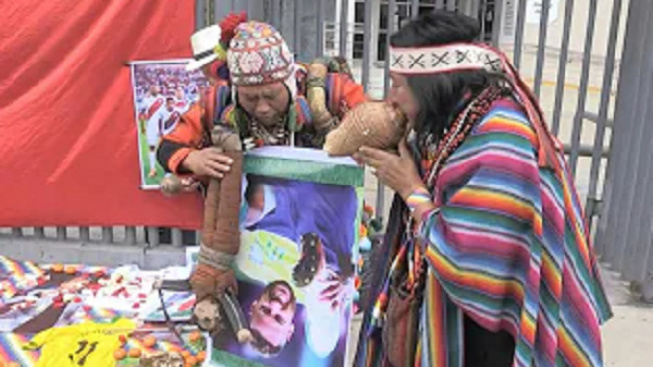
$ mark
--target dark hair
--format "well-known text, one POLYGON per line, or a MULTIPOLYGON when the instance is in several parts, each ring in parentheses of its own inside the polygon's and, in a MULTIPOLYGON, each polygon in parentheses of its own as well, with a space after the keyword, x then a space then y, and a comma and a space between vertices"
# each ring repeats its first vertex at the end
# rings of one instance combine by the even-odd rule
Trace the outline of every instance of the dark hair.
POLYGON ((244 193, 244 198, 246 202, 249 202, 253 197, 253 196, 258 188, 262 187, 263 184, 260 178, 260 177, 251 174, 247 174, 246 177, 247 182, 247 186, 244 193))
MULTIPOLYGON (((462 71, 451 73, 432 75, 407 76, 407 82, 419 106, 419 112, 415 122, 415 128, 419 136, 431 133, 439 137, 454 117, 463 107, 461 103, 469 92, 471 98, 490 85, 496 77, 491 75, 484 71, 462 71)), ((476 41, 480 34, 480 27, 477 19, 453 12, 438 10, 421 15, 413 20, 390 37, 390 44, 394 47, 417 47, 441 45, 459 42, 467 43, 476 41)))
POLYGON ((250 343, 251 346, 264 357, 268 358, 273 357, 279 354, 282 349, 285 345, 274 346, 260 334, 257 330, 251 329, 250 331, 253 337, 253 339, 250 343))
POLYGON ((170 101, 174 102, 174 98, 172 97, 167 97, 166 100, 166 102, 170 102, 170 101))
POLYGON ((293 290, 291 286, 287 281, 283 280, 275 280, 268 284, 264 289, 262 293, 263 294, 267 294, 272 297, 271 293, 277 286, 281 286, 285 287, 289 290, 290 294, 289 293, 290 298, 288 302, 288 304, 292 305, 295 309, 296 307, 296 298, 293 290))

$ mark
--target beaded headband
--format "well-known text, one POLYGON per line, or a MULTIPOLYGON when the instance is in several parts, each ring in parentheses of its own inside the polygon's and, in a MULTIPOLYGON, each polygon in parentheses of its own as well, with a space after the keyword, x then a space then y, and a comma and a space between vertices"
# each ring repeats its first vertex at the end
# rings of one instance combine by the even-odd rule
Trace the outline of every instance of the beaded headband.
POLYGON ((484 70, 495 73, 501 73, 505 70, 502 56, 499 52, 487 46, 476 44, 456 43, 452 44, 426 47, 406 48, 390 47, 390 71, 400 74, 408 75, 423 74, 429 74, 449 72, 469 70, 484 70))

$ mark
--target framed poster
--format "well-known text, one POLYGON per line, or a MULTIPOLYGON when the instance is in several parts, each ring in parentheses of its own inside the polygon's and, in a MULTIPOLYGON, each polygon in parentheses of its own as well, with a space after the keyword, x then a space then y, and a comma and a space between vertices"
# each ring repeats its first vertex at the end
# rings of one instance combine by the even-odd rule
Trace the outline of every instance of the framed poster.
POLYGON ((197 102, 203 90, 210 84, 201 71, 186 72, 185 67, 189 60, 164 60, 160 61, 140 61, 131 63, 132 87, 135 111, 135 120, 138 138, 139 164, 142 189, 158 189, 165 172, 156 159, 156 151, 162 137, 172 132, 181 117, 190 107, 193 103, 197 102))

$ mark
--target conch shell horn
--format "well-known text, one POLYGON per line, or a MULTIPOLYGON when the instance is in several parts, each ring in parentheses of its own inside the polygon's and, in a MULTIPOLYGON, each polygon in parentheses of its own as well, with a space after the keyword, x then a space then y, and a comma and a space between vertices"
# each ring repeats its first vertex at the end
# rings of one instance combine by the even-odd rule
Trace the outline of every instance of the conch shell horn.
POLYGON ((406 132, 407 122, 405 115, 385 101, 368 101, 358 105, 348 112, 338 127, 327 135, 323 149, 331 156, 346 156, 354 154, 362 146, 368 146, 374 148, 386 150, 395 148, 406 132))

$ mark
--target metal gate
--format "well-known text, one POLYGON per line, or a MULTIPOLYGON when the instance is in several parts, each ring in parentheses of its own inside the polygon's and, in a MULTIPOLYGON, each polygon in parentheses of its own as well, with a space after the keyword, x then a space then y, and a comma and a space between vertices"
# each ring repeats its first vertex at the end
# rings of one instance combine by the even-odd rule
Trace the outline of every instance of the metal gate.
MULTIPOLYGON (((213 24, 231 11, 247 10, 250 18, 269 22, 281 31, 300 61, 307 61, 324 54, 343 54, 351 63, 356 78, 373 98, 383 98, 389 86, 385 52, 390 34, 416 14, 436 9, 455 10, 478 18, 482 26, 482 40, 500 47, 510 55, 539 98, 552 130, 563 142, 581 194, 586 202, 588 221, 600 217, 598 248, 604 259, 615 263, 620 271, 628 268, 629 261, 635 259, 642 264, 625 272, 630 280, 643 279, 649 266, 649 250, 652 234, 650 221, 653 203, 642 199, 646 196, 632 190, 635 180, 617 184, 616 177, 636 177, 637 189, 645 190, 650 159, 629 160, 634 153, 649 154, 642 144, 651 140, 653 128, 643 128, 646 102, 653 58, 652 36, 646 45, 650 49, 643 59, 641 52, 643 35, 653 33, 653 28, 644 20, 653 5, 648 2, 637 2, 627 15, 628 0, 601 1, 597 0, 430 0, 426 1, 368 0, 196 0, 196 29, 213 24), (614 139, 617 164, 611 164, 606 205, 601 205, 602 191, 610 139, 614 139), (623 78, 619 83, 621 95, 614 92, 624 35, 626 14, 630 20, 622 70, 623 78), (626 228, 628 224, 638 229, 626 238, 639 245, 630 247, 622 245, 623 233, 616 229, 626 228), (614 100, 617 99, 617 125, 620 132, 612 138, 614 100), (636 203, 636 210, 630 217, 629 204, 636 203), (646 69, 646 79, 640 79, 642 69, 646 69), (624 249, 636 250, 625 255, 624 249)), ((68 259, 72 256, 88 263, 134 261, 153 266, 184 261, 179 256, 185 244, 196 242, 197 236, 185 237, 180 229, 172 229, 166 241, 161 241, 159 228, 116 227, 94 228, 5 228, 0 239, 0 253, 37 260, 68 259), (114 257, 96 256, 98 246, 114 257)), ((366 200, 374 202, 379 217, 385 216, 389 194, 369 176, 366 200)))

